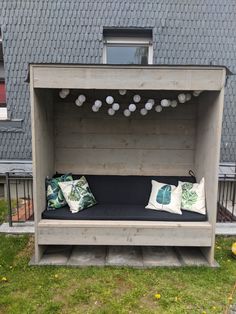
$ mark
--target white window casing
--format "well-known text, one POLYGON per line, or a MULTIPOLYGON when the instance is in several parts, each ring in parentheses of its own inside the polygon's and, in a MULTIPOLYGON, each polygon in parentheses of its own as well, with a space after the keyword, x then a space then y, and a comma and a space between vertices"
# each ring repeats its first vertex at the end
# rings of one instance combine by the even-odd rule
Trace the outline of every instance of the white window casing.
POLYGON ((103 60, 103 64, 107 64, 107 46, 119 47, 121 46, 126 47, 124 46, 129 46, 129 47, 133 45, 135 46, 139 46, 139 45, 143 47, 144 46, 148 47, 148 64, 153 64, 153 46, 152 41, 150 38, 140 37, 106 37, 104 40, 103 57, 102 55, 103 60))

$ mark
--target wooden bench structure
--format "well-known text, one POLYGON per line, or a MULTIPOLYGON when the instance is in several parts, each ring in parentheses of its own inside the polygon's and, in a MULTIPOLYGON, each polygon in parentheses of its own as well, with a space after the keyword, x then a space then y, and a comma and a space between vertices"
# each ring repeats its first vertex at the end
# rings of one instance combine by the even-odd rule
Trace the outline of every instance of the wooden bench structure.
POLYGON ((30 79, 32 122, 35 226, 35 263, 40 261, 46 245, 118 245, 187 246, 200 247, 211 266, 214 262, 214 247, 216 212, 218 171, 226 69, 222 67, 178 66, 131 66, 32 64, 30 68, 30 79), (186 175, 191 168, 195 173, 198 181, 205 176, 206 188, 206 203, 209 221, 201 222, 124 221, 82 221, 41 219, 41 214, 45 207, 45 177, 53 175, 56 171, 88 174, 143 175, 171 175, 175 176, 186 175), (154 95, 176 95, 176 93, 199 90, 204 91, 198 98, 194 98, 187 104, 180 105, 176 108, 169 108, 160 113, 152 112, 144 118, 137 114, 127 118, 119 114, 111 117, 101 112, 92 114, 90 109, 77 107, 69 100, 60 101, 57 94, 63 88, 94 95, 98 92, 116 91, 123 89, 154 95))

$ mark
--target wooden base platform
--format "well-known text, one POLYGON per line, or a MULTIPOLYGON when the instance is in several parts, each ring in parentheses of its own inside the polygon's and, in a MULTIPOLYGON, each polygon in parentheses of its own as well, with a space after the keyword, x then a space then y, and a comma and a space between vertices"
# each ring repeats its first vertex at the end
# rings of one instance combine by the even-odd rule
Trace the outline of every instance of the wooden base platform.
MULTIPOLYGON (((194 266, 210 266, 199 248, 194 247, 155 247, 147 246, 143 247, 139 246, 67 246, 56 245, 52 246, 48 246, 45 251, 39 263, 35 263, 34 257, 30 260, 30 265, 54 265, 79 267, 96 266, 125 266, 141 268, 156 267, 171 267, 194 266)), ((215 261, 213 267, 217 267, 218 265, 215 261)))

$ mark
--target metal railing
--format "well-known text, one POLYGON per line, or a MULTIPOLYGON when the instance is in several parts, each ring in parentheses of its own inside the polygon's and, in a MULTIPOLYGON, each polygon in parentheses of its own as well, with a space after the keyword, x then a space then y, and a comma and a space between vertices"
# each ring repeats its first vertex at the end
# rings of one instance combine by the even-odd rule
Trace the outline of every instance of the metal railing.
POLYGON ((221 171, 219 175, 218 190, 217 217, 217 221, 220 222, 235 222, 236 220, 236 168, 235 164, 228 164, 226 165, 220 165, 220 169, 221 171))
POLYGON ((12 226, 14 222, 25 222, 33 219, 34 214, 33 201, 33 178, 31 173, 25 172, 14 171, 10 172, 7 172, 6 175, 7 198, 8 204, 8 216, 9 226, 12 226))

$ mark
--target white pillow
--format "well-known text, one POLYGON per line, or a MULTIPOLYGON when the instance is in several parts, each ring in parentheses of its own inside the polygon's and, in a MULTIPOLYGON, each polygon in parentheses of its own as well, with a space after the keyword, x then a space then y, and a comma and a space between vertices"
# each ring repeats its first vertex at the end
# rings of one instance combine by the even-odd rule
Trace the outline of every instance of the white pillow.
POLYGON ((182 209, 206 215, 205 198, 205 184, 204 179, 203 177, 200 183, 196 183, 184 182, 179 181, 179 183, 182 187, 182 196, 181 207, 182 209))
POLYGON ((71 212, 74 213, 78 212, 83 209, 90 207, 96 204, 97 202, 90 189, 87 181, 85 177, 83 176, 78 180, 64 182, 60 182, 58 183, 61 189, 66 201, 68 204, 71 212))
POLYGON ((182 215, 181 208, 181 198, 182 190, 181 185, 176 186, 162 183, 152 180, 152 189, 148 205, 144 208, 150 209, 168 211, 168 212, 177 214, 182 215))

